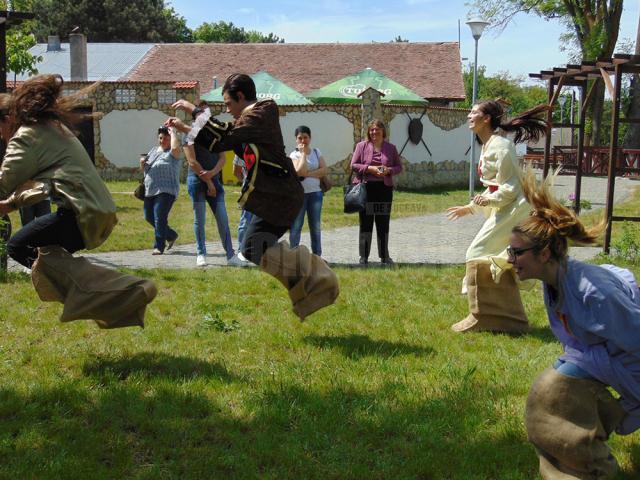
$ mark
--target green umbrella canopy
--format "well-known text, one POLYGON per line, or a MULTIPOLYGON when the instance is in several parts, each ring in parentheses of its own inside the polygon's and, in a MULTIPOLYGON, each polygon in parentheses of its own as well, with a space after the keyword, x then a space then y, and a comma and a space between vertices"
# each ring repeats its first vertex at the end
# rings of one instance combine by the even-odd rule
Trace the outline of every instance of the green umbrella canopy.
MULTIPOLYGON (((284 105, 306 105, 312 103, 301 94, 290 87, 280 80, 263 71, 259 71, 251 76, 256 86, 257 100, 273 99, 277 104, 284 105)), ((202 95, 200 99, 210 102, 223 102, 222 86, 202 95)))
POLYGON ((305 95, 315 103, 360 103, 362 99, 357 96, 369 87, 376 89, 385 95, 381 98, 381 103, 408 104, 427 104, 426 100, 408 88, 396 82, 383 74, 376 71, 370 68, 367 68, 357 73, 350 75, 309 93, 305 95))

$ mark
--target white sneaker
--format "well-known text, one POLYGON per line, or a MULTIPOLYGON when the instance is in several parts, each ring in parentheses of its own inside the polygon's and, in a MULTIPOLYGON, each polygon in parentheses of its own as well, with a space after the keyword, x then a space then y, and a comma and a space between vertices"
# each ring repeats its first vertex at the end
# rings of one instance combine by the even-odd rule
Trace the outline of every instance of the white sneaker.
POLYGON ((244 260, 241 259, 238 254, 237 254, 227 260, 227 264, 228 266, 239 267, 246 267, 248 266, 248 262, 246 259, 244 260))
POLYGON ((196 261, 196 265, 200 267, 203 267, 207 265, 206 259, 205 255, 197 255, 196 261))
POLYGON ((236 255, 238 259, 242 261, 243 262, 248 262, 248 259, 240 252, 239 251, 236 255))

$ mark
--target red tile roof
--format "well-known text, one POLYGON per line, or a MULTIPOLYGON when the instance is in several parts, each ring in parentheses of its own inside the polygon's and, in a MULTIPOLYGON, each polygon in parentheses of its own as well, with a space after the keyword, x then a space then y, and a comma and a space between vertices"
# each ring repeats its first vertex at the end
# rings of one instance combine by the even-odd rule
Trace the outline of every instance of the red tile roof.
POLYGON ((178 81, 174 83, 173 87, 176 89, 189 89, 194 88, 198 85, 198 81, 192 81, 178 81))
POLYGON ((462 69, 458 44, 453 42, 431 43, 391 42, 379 43, 267 44, 159 44, 149 51, 137 68, 127 78, 135 81, 182 80, 198 80, 204 93, 213 88, 213 78, 217 76, 217 86, 221 86, 229 74, 240 72, 251 74, 263 69, 303 94, 333 82, 367 67, 371 67, 428 99, 449 100, 463 100, 465 95, 462 77, 462 69))

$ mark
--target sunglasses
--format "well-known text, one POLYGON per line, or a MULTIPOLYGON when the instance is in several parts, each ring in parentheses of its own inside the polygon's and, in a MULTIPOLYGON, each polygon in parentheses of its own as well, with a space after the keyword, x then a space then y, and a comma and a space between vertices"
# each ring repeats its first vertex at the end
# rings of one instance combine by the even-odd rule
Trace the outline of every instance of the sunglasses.
POLYGON ((508 246, 506 250, 509 258, 514 259, 518 258, 526 252, 532 250, 536 250, 537 246, 526 247, 522 248, 515 248, 511 246, 508 246))

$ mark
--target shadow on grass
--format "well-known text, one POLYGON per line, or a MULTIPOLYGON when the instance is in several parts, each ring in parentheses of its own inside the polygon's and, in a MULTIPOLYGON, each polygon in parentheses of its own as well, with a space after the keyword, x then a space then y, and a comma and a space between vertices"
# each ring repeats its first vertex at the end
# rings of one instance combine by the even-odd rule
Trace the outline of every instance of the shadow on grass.
POLYGON ((544 342, 553 343, 557 343, 558 341, 551 330, 547 325, 546 327, 532 327, 530 331, 524 336, 525 338, 528 336, 536 338, 544 342))
POLYGON ((241 416, 195 389, 187 390, 175 385, 130 382, 111 386, 85 387, 69 382, 52 389, 42 388, 23 394, 7 388, 0 390, 0 477, 5 478, 285 478, 402 478, 443 479, 500 478, 486 472, 518 472, 524 462, 527 475, 509 478, 532 478, 536 458, 522 436, 512 435, 491 439, 482 432, 484 418, 477 416, 473 404, 461 405, 461 399, 472 400, 456 388, 441 398, 425 399, 412 405, 389 403, 389 394, 399 393, 403 386, 385 385, 386 392, 357 393, 349 389, 333 389, 322 393, 310 392, 295 385, 281 385, 255 394, 255 404, 248 400, 251 416, 241 416), (481 473, 477 477, 463 472, 481 473))
POLYGON ((134 355, 130 357, 113 359, 107 358, 96 358, 86 363, 83 367, 83 374, 98 379, 104 383, 110 378, 114 377, 119 380, 125 380, 133 375, 137 377, 174 380, 180 380, 200 378, 209 379, 217 379, 226 383, 237 381, 236 377, 227 370, 225 366, 215 363, 211 363, 187 357, 170 355, 162 353, 147 352, 134 355))
POLYGON ((139 212, 142 214, 143 210, 143 203, 141 202, 139 206, 126 206, 118 205, 117 208, 116 212, 118 213, 139 212))
MULTIPOLYGON (((538 463, 532 447, 527 443, 520 418, 505 420, 493 401, 509 393, 476 382, 472 376, 453 370, 436 394, 419 391, 401 381, 382 384, 379 388, 357 391, 350 385, 311 390, 296 383, 276 381, 257 388, 249 384, 242 402, 230 401, 230 393, 213 390, 203 391, 202 386, 138 380, 106 385, 83 385, 70 381, 51 388, 37 386, 23 393, 7 387, 0 389, 0 478, 178 478, 182 479, 225 478, 385 479, 392 478, 435 480, 535 479, 538 463)), ((640 454, 635 448, 632 455, 636 462, 640 454)))
POLYGON ((417 355, 428 356, 434 353, 433 348, 413 345, 402 342, 391 342, 384 340, 373 340, 369 337, 365 335, 352 334, 345 336, 327 336, 311 335, 302 339, 307 343, 323 349, 330 348, 340 350, 343 355, 349 358, 356 359, 371 356, 377 356, 385 358, 389 358, 400 355, 417 355))

